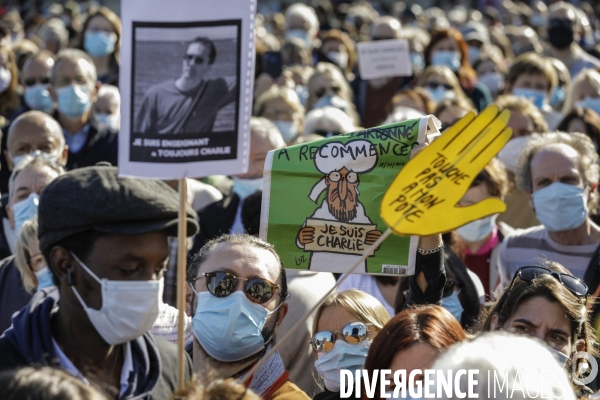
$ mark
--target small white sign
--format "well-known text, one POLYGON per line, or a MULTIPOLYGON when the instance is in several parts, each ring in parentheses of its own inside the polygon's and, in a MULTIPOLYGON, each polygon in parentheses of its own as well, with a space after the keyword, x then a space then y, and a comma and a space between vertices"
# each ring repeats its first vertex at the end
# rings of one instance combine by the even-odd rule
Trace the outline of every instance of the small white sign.
POLYGON ((360 76, 363 80, 367 80, 392 77, 407 76, 412 75, 412 67, 409 53, 410 51, 408 42, 403 39, 387 40, 357 43, 360 76))

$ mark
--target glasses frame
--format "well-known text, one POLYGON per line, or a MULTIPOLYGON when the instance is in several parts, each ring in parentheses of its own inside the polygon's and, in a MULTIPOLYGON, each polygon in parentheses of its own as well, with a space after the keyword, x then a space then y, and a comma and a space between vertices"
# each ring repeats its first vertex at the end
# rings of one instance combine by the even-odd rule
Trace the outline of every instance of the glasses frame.
POLYGON ((221 273, 225 275, 234 279, 234 288, 237 288, 239 281, 244 281, 244 292, 250 301, 257 304, 264 304, 270 301, 273 297, 277 289, 281 289, 279 285, 275 284, 268 280, 263 278, 246 278, 238 277, 228 272, 222 271, 214 271, 202 273, 197 277, 190 282, 195 292, 195 282, 203 277, 206 278, 206 287, 210 294, 216 297, 222 298, 227 297, 234 293, 237 290, 233 290, 229 293, 223 296, 219 296, 211 291, 209 283, 210 279, 209 275, 221 273), (272 296, 268 299, 263 301, 259 301, 253 297, 249 294, 251 285, 250 284, 251 281, 260 281, 264 282, 271 288, 272 292, 272 296))
POLYGON ((517 277, 523 281, 528 282, 530 281, 539 275, 549 275, 553 277, 562 284, 565 288, 578 297, 585 297, 589 292, 589 288, 586 283, 582 281, 582 280, 571 275, 551 270, 545 267, 535 266, 525 266, 518 269, 513 277, 512 281, 507 290, 508 293, 514 287, 514 283, 517 277), (585 287, 586 292, 582 294, 571 288, 562 280, 562 275, 577 281, 585 287), (543 270, 544 272, 537 274, 531 279, 524 279, 522 276, 522 271, 525 269, 534 269, 543 270))
POLYGON ((359 321, 352 321, 344 326, 341 331, 333 331, 325 330, 317 332, 308 342, 312 345, 314 350, 318 352, 328 353, 333 350, 333 346, 329 351, 325 351, 323 347, 323 343, 319 344, 317 343, 316 336, 322 333, 330 333, 333 338, 332 342, 335 347, 335 343, 338 333, 342 338, 342 339, 348 343, 353 345, 364 342, 368 338, 369 334, 368 326, 369 327, 374 325, 371 323, 366 323, 359 321), (365 329, 365 334, 358 336, 358 342, 354 343, 350 343, 346 338, 343 333, 345 329, 352 325, 356 325, 357 324, 361 324, 365 329))

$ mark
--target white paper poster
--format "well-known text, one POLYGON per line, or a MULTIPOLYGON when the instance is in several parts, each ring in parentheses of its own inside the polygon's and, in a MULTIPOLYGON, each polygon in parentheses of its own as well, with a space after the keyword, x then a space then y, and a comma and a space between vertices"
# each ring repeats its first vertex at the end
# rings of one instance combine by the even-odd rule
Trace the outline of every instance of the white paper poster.
POLYGON ((217 2, 204 0, 128 0, 122 2, 123 33, 122 38, 120 80, 122 122, 119 137, 119 171, 120 175, 167 179, 204 177, 215 174, 231 175, 245 173, 248 167, 249 138, 254 68, 254 36, 255 0, 221 0, 217 2))
POLYGON ((386 40, 358 43, 357 47, 360 75, 363 80, 367 80, 392 77, 408 76, 412 75, 412 65, 410 61, 410 49, 407 41, 403 39, 393 39, 391 40, 386 40))

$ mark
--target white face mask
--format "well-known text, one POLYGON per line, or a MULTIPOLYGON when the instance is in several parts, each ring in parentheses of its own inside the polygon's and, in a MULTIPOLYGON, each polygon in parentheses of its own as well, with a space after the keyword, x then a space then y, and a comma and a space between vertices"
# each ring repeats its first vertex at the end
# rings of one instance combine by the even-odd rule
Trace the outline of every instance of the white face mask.
POLYGON ((234 177, 234 184, 232 190, 236 194, 243 200, 257 191, 262 191, 263 185, 263 178, 245 179, 234 177))
POLYGON ((75 294, 99 335, 110 345, 122 344, 133 340, 143 335, 153 326, 159 314, 160 300, 163 294, 164 280, 150 281, 123 281, 103 279, 99 279, 75 254, 71 253, 74 258, 88 274, 94 278, 102 286, 102 306, 100 310, 93 309, 87 306, 75 288, 71 286, 75 294))
POLYGON ((530 138, 529 136, 522 136, 513 138, 501 149, 497 156, 497 157, 504 165, 507 170, 514 173, 516 172, 521 150, 523 149, 530 138))
POLYGON ((328 58, 343 70, 345 70, 348 65, 349 56, 347 53, 335 52, 327 52, 326 54, 327 58, 328 58))
POLYGON ((100 128, 104 128, 112 130, 120 130, 120 115, 117 113, 113 114, 99 113, 96 116, 96 121, 100 128))
POLYGON ((496 214, 474 221, 473 221, 458 228, 456 230, 460 237, 469 242, 476 242, 485 238, 491 234, 495 226, 495 221, 498 215, 496 214))
POLYGON ((287 121, 275 120, 271 122, 273 122, 276 126, 281 134, 285 142, 288 143, 290 142, 298 136, 298 133, 296 125, 294 121, 287 121))
POLYGON ((12 81, 12 75, 11 71, 4 67, 0 67, 0 93, 1 93, 8 89, 12 81))

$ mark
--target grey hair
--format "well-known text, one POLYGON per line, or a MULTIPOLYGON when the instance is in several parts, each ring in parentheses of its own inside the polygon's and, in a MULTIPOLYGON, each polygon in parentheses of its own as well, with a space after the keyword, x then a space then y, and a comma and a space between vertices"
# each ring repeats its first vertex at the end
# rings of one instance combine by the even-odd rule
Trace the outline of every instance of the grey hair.
POLYGON ((267 138, 276 150, 277 149, 285 147, 285 142, 281 134, 276 126, 269 120, 265 118, 261 117, 251 117, 250 124, 251 134, 255 134, 267 138))
POLYGON ((541 135, 537 134, 533 135, 520 154, 516 173, 517 185, 519 189, 528 192, 533 192, 533 187, 531 167, 531 162, 534 156, 543 148, 552 144, 565 144, 577 151, 581 165, 581 171, 586 185, 591 185, 598 182, 600 174, 600 168, 598 164, 599 158, 592 141, 587 135, 580 133, 553 132, 541 135))
POLYGON ((56 162, 48 159, 44 152, 42 154, 32 157, 28 155, 20 162, 16 165, 11 174, 9 180, 9 202, 12 197, 13 192, 14 188, 14 183, 19 173, 25 169, 30 167, 41 166, 45 166, 53 170, 59 174, 57 175, 61 175, 65 173, 64 167, 56 162))
POLYGON ((298 15, 306 18, 309 22, 311 26, 311 30, 314 34, 319 28, 319 23, 318 18, 313 8, 301 3, 295 3, 289 7, 286 11, 285 15, 286 23, 287 28, 287 22, 290 16, 294 15, 298 15))
POLYGON ((85 52, 81 50, 73 48, 67 48, 69 49, 62 50, 58 53, 53 67, 51 73, 51 78, 52 84, 54 81, 57 68, 61 62, 66 61, 76 61, 80 59, 84 59, 88 63, 90 67, 89 72, 89 76, 94 84, 97 80, 97 73, 95 65, 91 57, 85 52))
POLYGON ((111 85, 107 84, 102 84, 104 85, 101 85, 98 91, 98 98, 104 97, 108 97, 115 100, 119 106, 120 107, 121 102, 121 98, 119 90, 116 86, 111 85))

